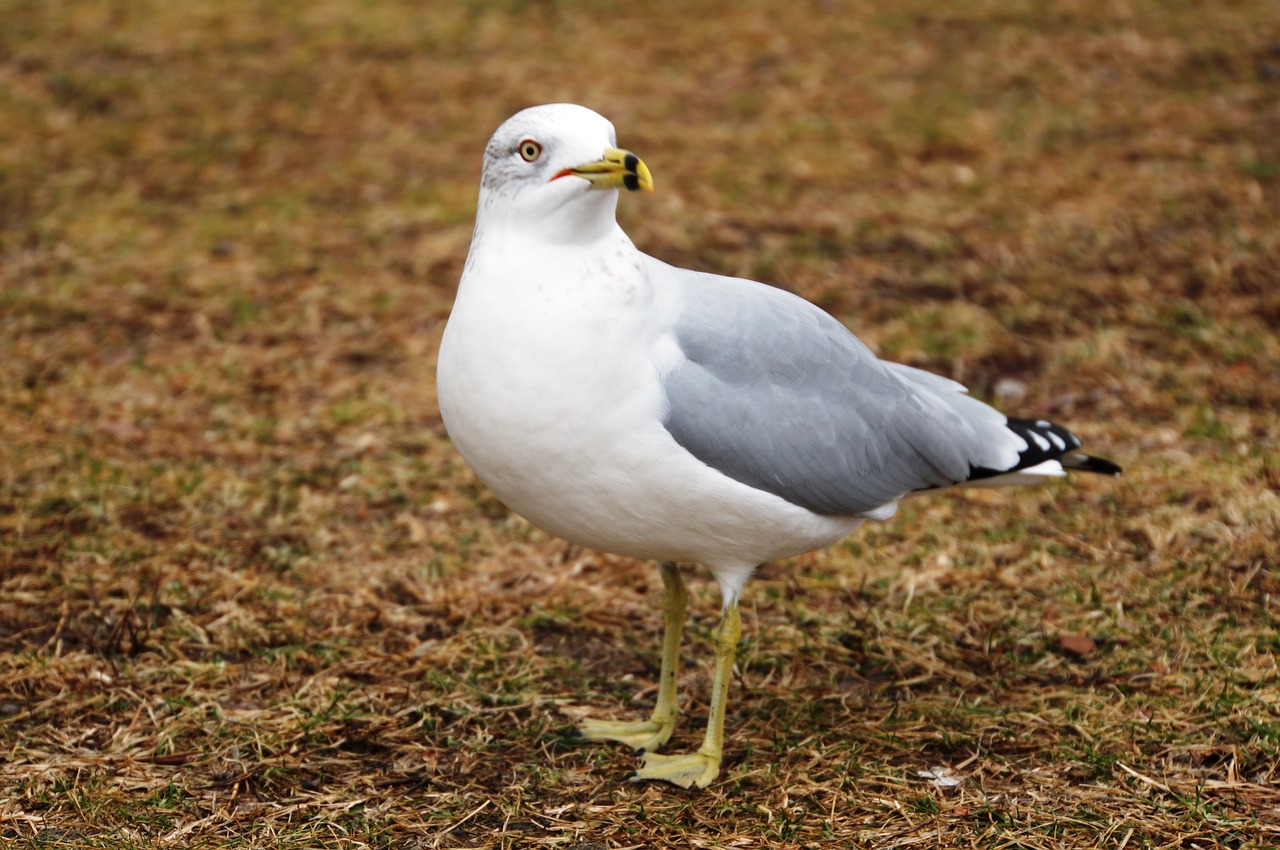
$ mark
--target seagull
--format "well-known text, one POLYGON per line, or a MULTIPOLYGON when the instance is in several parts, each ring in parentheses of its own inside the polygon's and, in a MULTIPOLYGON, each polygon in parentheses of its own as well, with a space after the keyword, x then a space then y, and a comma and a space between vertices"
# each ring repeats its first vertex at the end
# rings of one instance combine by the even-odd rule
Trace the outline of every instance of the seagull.
POLYGON ((620 189, 653 191, 653 176, 639 156, 617 147, 615 127, 599 113, 574 104, 550 104, 523 109, 499 126, 485 148, 473 240, 440 347, 437 369, 439 407, 448 434, 465 461, 503 503, 541 529, 584 547, 658 562, 663 585, 664 630, 657 702, 648 721, 585 720, 577 731, 588 740, 622 742, 643 757, 632 778, 706 788, 720 774, 727 695, 741 629, 739 598, 757 565, 829 546, 867 521, 890 519, 902 498, 959 487, 1031 484, 1075 471, 1117 475, 1117 464, 1079 452, 1081 441, 1062 426, 1040 419, 1012 418, 973 398, 955 380, 880 359, 835 318, 794 294, 759 282, 674 267, 639 251, 615 221, 620 189), (719 585, 723 607, 714 635, 714 670, 705 739, 693 753, 659 754, 673 733, 679 711, 676 686, 687 593, 677 564, 705 566, 719 585))

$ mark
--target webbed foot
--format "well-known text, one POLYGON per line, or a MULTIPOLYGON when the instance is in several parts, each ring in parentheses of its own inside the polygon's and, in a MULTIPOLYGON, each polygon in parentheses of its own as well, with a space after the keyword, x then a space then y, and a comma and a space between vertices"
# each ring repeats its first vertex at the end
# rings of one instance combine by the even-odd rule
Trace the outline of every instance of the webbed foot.
POLYGON ((696 787, 705 788, 716 779, 720 770, 721 758, 698 751, 690 754, 668 755, 649 753, 644 754, 642 765, 630 779, 634 782, 657 780, 669 782, 684 788, 696 787))
POLYGON ((582 738, 592 741, 616 741, 625 744, 634 750, 652 752, 662 747, 670 738, 674 729, 674 718, 665 721, 654 719, 643 721, 614 721, 585 719, 579 722, 578 733, 582 738))

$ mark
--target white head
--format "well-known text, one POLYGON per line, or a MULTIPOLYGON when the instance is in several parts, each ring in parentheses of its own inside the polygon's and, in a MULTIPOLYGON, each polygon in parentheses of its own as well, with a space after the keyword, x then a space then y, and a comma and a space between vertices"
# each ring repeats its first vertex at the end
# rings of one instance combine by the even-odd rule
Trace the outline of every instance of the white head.
POLYGON ((574 104, 552 104, 526 108, 499 126, 485 149, 476 229, 498 225, 536 232, 541 236, 558 240, 589 238, 613 224, 618 188, 653 190, 653 184, 647 168, 634 154, 616 148, 616 133, 610 121, 591 110, 574 104))

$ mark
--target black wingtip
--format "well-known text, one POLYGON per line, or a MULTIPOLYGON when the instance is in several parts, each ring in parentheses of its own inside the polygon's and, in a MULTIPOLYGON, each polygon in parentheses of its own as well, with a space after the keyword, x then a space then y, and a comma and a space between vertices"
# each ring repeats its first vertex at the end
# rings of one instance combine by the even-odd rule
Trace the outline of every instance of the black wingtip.
POLYGON ((1081 440, 1061 425, 1045 420, 1008 417, 1006 427, 1026 441, 1028 447, 1020 453, 1017 463, 1006 469, 994 469, 982 467, 973 467, 968 481, 973 481, 1000 476, 1055 460, 1066 470, 1118 476, 1122 471, 1120 466, 1106 459, 1077 452, 1081 445, 1081 440))
POLYGON ((1073 472, 1080 471, 1114 476, 1118 476, 1123 472, 1122 467, 1107 459, 1083 454, 1072 454, 1063 457, 1061 461, 1064 468, 1073 472))

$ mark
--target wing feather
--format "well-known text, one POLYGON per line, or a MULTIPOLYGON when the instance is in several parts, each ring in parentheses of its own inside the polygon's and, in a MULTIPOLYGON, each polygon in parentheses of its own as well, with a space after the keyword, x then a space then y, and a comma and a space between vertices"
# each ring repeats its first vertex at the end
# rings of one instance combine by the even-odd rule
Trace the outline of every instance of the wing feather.
POLYGON ((800 298, 764 284, 665 267, 680 278, 681 304, 672 331, 686 361, 663 377, 669 409, 665 426, 679 444, 704 462, 737 480, 822 514, 857 515, 878 512, 911 491, 948 486, 966 480, 974 467, 1013 466, 1026 441, 1004 428, 1005 416, 963 394, 963 386, 947 379, 880 360, 837 320, 800 298))

